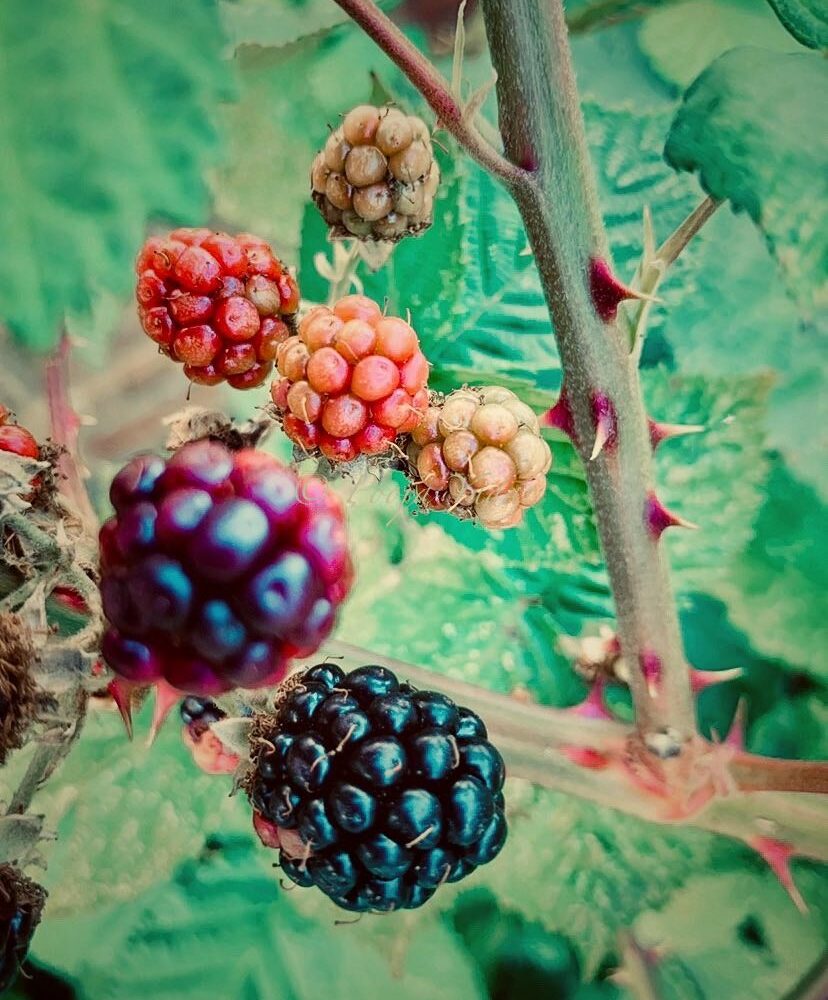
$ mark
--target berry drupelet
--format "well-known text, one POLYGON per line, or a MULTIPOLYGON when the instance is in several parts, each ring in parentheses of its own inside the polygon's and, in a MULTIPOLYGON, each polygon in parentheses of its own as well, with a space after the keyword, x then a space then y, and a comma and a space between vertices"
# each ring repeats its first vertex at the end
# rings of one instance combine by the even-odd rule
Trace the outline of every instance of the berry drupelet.
POLYGON ((150 454, 134 458, 114 477, 109 494, 116 513, 101 529, 101 591, 108 627, 101 650, 110 668, 130 682, 149 684, 163 677, 172 687, 195 695, 211 695, 236 687, 256 687, 281 680, 290 657, 311 654, 331 631, 339 605, 351 588, 352 570, 340 501, 320 479, 301 477, 269 455, 252 449, 232 452, 216 441, 202 440, 185 445, 167 460, 150 454))
POLYGON ((327 224, 331 237, 391 242, 422 232, 432 224, 434 197, 439 184, 439 167, 434 159, 429 129, 419 117, 406 115, 396 108, 359 105, 346 115, 341 126, 331 133, 324 148, 314 159, 311 172, 312 197, 327 224))
POLYGON ((377 303, 363 295, 349 295, 339 300, 332 308, 316 307, 301 319, 297 336, 290 337, 278 348, 277 365, 281 378, 272 384, 271 395, 277 411, 281 414, 284 431, 303 452, 324 455, 331 463, 352 461, 360 455, 375 456, 389 453, 398 435, 409 433, 419 422, 428 404, 427 385, 429 367, 414 329, 402 319, 385 316, 377 303))
POLYGON ((539 502, 546 491, 546 475, 552 463, 551 450, 541 436, 536 414, 510 390, 497 386, 458 389, 430 407, 412 433, 407 449, 410 478, 414 481, 419 502, 427 510, 446 510, 462 518, 475 517, 484 527, 500 529, 512 527, 520 522, 526 510, 539 502))
POLYGON ((254 824, 264 844, 280 847, 280 864, 287 877, 301 886, 317 886, 340 907, 355 911, 387 911, 421 906, 444 881, 456 882, 498 855, 507 835, 503 795, 504 763, 479 716, 435 692, 416 690, 382 666, 364 666, 346 675, 339 667, 326 663, 310 668, 282 702, 276 716, 257 718, 254 766, 247 787, 254 810, 254 824))
POLYGON ((176 229, 166 237, 152 237, 145 243, 136 261, 138 313, 144 330, 166 355, 183 364, 185 375, 193 382, 213 386, 226 380, 233 388, 248 389, 261 385, 270 374, 278 345, 291 334, 300 296, 295 280, 263 240, 246 233, 235 236, 203 229, 176 229))

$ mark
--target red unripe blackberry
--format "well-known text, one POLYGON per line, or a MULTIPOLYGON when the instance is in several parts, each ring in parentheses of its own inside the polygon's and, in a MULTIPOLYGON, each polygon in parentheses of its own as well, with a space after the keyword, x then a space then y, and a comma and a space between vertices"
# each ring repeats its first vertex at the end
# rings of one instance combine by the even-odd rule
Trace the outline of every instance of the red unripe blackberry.
POLYGON ((149 454, 132 459, 113 479, 109 495, 116 512, 100 533, 101 595, 109 627, 102 646, 103 657, 115 672, 136 683, 151 683, 162 677, 175 687, 195 695, 214 695, 235 686, 254 687, 276 682, 283 676, 290 658, 312 653, 331 631, 338 607, 350 589, 352 574, 340 501, 320 480, 299 476, 270 455, 250 449, 232 452, 216 441, 203 440, 185 445, 167 460, 149 454))
POLYGON ((331 237, 394 242, 406 236, 419 234, 432 224, 433 201, 439 182, 439 169, 434 159, 429 130, 420 118, 406 115, 397 108, 362 105, 351 110, 345 117, 341 126, 330 135, 324 149, 316 155, 311 170, 312 198, 328 224, 331 237))
POLYGON ((349 295, 330 308, 317 306, 300 321, 297 335, 288 338, 278 349, 277 366, 281 377, 271 385, 271 398, 282 419, 285 432, 303 452, 320 453, 333 462, 351 461, 359 455, 376 456, 388 454, 397 436, 412 431, 428 406, 427 384, 429 369, 414 329, 402 319, 384 316, 377 303, 362 295, 349 295))
POLYGON ((442 400, 435 398, 411 432, 411 440, 406 450, 409 476, 414 482, 420 504, 427 510, 446 510, 461 518, 475 518, 486 527, 503 529, 519 524, 525 510, 539 502, 546 490, 546 476, 552 461, 550 449, 541 436, 536 414, 509 390, 496 386, 457 389, 442 400))
POLYGON ((215 385, 225 381, 235 388, 248 389, 262 384, 271 372, 279 345, 290 337, 299 303, 299 292, 295 280, 264 241, 249 234, 230 235, 205 229, 181 228, 164 237, 150 237, 136 260, 138 314, 145 333, 158 344, 161 352, 184 364, 184 375, 197 384, 215 385))

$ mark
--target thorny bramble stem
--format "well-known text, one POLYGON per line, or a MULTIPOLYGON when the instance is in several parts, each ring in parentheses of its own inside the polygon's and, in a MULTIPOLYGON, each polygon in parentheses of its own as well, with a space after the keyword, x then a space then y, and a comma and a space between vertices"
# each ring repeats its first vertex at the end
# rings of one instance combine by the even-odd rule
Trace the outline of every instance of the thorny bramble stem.
POLYGON ((646 745, 657 753, 674 753, 693 740, 695 733, 694 705, 664 553, 647 529, 644 514, 654 479, 649 434, 637 369, 629 355, 627 333, 618 322, 603 322, 596 312, 589 285, 590 261, 609 258, 607 239, 599 212, 561 1, 485 0, 482 7, 496 72, 501 131, 511 168, 505 170, 501 157, 479 156, 480 147, 441 77, 370 0, 337 0, 410 78, 469 154, 504 181, 520 208, 541 277, 561 357, 568 403, 573 415, 575 444, 584 462, 616 606, 622 652, 630 667, 630 684, 636 708, 637 725, 646 745), (590 461, 596 434, 592 402, 597 392, 611 401, 617 420, 617 442, 590 461), (654 684, 652 665, 659 666, 654 684))

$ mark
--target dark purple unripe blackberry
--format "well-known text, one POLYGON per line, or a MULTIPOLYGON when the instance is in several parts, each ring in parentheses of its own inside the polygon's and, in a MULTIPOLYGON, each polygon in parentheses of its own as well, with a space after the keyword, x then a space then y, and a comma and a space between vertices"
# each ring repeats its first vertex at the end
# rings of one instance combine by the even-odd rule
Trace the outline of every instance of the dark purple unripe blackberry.
POLYGON ((253 767, 247 786, 259 835, 268 846, 278 845, 281 867, 288 878, 300 886, 315 885, 345 910, 384 912, 423 905, 442 883, 460 880, 499 854, 507 835, 502 789, 505 775, 502 756, 488 740, 486 728, 477 715, 443 695, 400 684, 392 672, 381 666, 365 666, 346 675, 336 665, 320 664, 307 670, 279 703, 276 715, 254 718, 253 767))
MULTIPOLYGON (((351 587, 352 573, 341 504, 320 480, 300 476, 267 454, 251 449, 234 452, 214 440, 202 440, 185 445, 166 461, 156 456, 135 457, 113 479, 109 495, 116 513, 101 529, 101 598, 109 626, 102 644, 103 657, 112 669, 129 681, 148 685, 162 678, 178 690, 195 695, 215 695, 234 687, 256 687, 281 681, 291 657, 311 655, 332 630, 339 605, 351 587)), ((317 707, 309 702, 306 715, 317 707)))
POLYGON ((208 724, 221 720, 226 714, 216 703, 209 699, 192 696, 188 696, 181 701, 179 710, 182 722, 187 725, 200 722, 208 724))

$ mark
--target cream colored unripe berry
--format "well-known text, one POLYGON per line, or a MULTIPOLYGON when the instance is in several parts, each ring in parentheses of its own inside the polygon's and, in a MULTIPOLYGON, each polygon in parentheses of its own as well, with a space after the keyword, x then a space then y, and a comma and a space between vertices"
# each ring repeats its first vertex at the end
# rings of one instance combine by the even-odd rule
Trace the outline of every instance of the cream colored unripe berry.
POLYGON ((454 502, 461 506, 470 506, 474 505, 477 495, 464 476, 454 474, 450 477, 448 487, 450 496, 454 502))
POLYGON ((444 462, 439 444, 435 442, 425 445, 422 449, 417 460, 417 470, 422 482, 428 489, 443 490, 448 486, 449 478, 449 472, 444 462))
POLYGON ((398 188, 394 200, 394 207, 396 211, 406 215, 415 215, 422 211, 424 200, 424 190, 422 184, 418 183, 414 184, 401 184, 398 188))
POLYGON ((502 493, 511 488, 516 481, 517 475, 515 464, 507 453, 496 447, 486 446, 479 451, 468 464, 468 471, 467 475, 470 483, 476 490, 488 493, 502 493))
POLYGON ((392 212, 383 218, 375 222, 373 226, 373 233, 383 239, 393 240, 405 233, 408 227, 408 218, 404 215, 392 212))
POLYGON ((391 157, 389 161, 389 168, 396 179, 406 183, 412 183, 421 179, 428 173, 431 163, 431 152, 422 141, 416 140, 405 149, 391 157))
POLYGON ((353 185, 363 187, 379 182, 385 178, 387 171, 387 160, 381 151, 372 145, 354 147, 347 156, 345 163, 345 174, 349 182, 353 185))
POLYGON ((446 400, 442 408, 438 424, 439 431, 445 437, 453 431, 468 429, 479 405, 477 400, 472 396, 462 395, 453 393, 446 400))
POLYGON ((538 503, 545 493, 547 486, 546 475, 542 474, 533 479, 525 480, 518 480, 517 487, 520 502, 523 507, 530 507, 538 503))
POLYGON ((323 152, 324 162, 329 170, 340 173, 344 172, 346 159, 351 147, 344 139, 342 129, 338 129, 328 137, 323 152))
POLYGON ((514 463, 518 476, 522 480, 529 480, 543 474, 546 469, 549 450, 545 442, 528 428, 524 428, 506 445, 504 449, 514 463))
POLYGON ((470 429, 482 443, 501 446, 510 441, 518 433, 518 422, 516 417, 500 403, 486 403, 476 409, 471 420, 470 429))
POLYGON ((440 408, 435 406, 430 406, 426 410, 417 426, 412 432, 412 437, 415 442, 420 445, 424 445, 436 441, 438 437, 438 423, 441 412, 440 408))
POLYGON ((364 219, 358 214, 352 210, 343 211, 342 222, 346 229, 355 236, 366 236, 370 234, 372 230, 372 223, 364 219))
POLYGON ((409 118, 397 109, 389 108, 380 112, 380 121, 376 132, 375 141, 377 145, 385 154, 390 156, 399 152, 408 146, 414 138, 414 131, 409 118))
POLYGON ((334 207, 344 211, 351 208, 351 189, 344 175, 337 173, 330 173, 326 183, 325 194, 328 200, 334 207))
POLYGON ((353 207, 355 212, 365 220, 373 222, 387 216, 392 208, 392 200, 391 195, 386 184, 374 184, 367 187, 355 189, 353 195, 353 207))
POLYGON ((520 503, 517 490, 509 489, 497 495, 486 495, 479 498, 475 505, 475 513, 479 520, 487 527, 498 528, 510 526, 514 521, 515 516, 520 513, 520 503))
POLYGON ((501 386, 484 386, 480 391, 484 403, 504 403, 509 400, 516 400, 517 398, 511 390, 501 386))
POLYGON ((311 173, 311 183, 313 192, 324 194, 326 190, 327 179, 330 172, 324 161, 322 154, 318 154, 314 160, 311 173))
POLYGON ((431 139, 431 135, 427 125, 420 117, 411 115, 407 118, 412 130, 413 139, 418 139, 430 146, 431 139))
POLYGON ((429 173, 424 182, 424 189, 426 194, 433 197, 435 195, 439 185, 440 175, 439 167, 436 161, 433 160, 429 173))
POLYGON ((502 400, 501 404, 515 416, 520 426, 529 428, 535 432, 539 431, 539 423, 536 415, 532 409, 526 404, 516 398, 502 400))
POLYGON ((374 140, 380 120, 378 108, 368 105, 360 105, 351 110, 346 116, 343 122, 342 129, 345 140, 352 146, 368 144, 374 140))
POLYGON ((458 430, 447 435, 442 444, 443 456, 447 466, 454 471, 463 471, 467 468, 469 461, 480 449, 480 444, 477 437, 469 430, 458 430))

